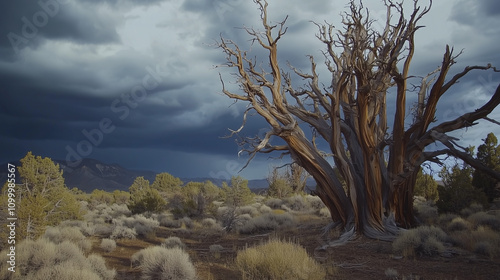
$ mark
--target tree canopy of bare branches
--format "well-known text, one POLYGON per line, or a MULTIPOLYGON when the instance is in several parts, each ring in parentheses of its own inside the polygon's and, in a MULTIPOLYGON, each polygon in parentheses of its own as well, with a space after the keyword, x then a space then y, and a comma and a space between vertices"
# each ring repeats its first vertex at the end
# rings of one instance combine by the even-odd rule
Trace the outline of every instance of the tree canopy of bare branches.
POLYGON ((256 58, 252 58, 233 41, 222 37, 218 45, 226 55, 228 67, 235 69, 241 91, 235 92, 227 89, 221 76, 223 93, 230 98, 248 103, 241 128, 232 131, 232 135, 240 132, 246 124, 248 112, 254 111, 264 118, 271 128, 263 137, 245 138, 241 142, 242 151, 249 153, 251 159, 258 153, 269 153, 277 151, 290 155, 293 161, 304 168, 316 181, 318 195, 330 210, 333 221, 348 233, 357 232, 373 238, 388 238, 396 233, 399 227, 409 227, 415 224, 413 208, 413 190, 420 165, 427 161, 439 162, 439 156, 446 155, 457 157, 497 178, 500 174, 490 170, 469 156, 453 137, 447 136, 449 132, 475 125, 477 120, 484 118, 500 103, 500 85, 486 104, 455 119, 434 125, 438 101, 464 76, 474 70, 497 70, 490 65, 467 67, 462 71, 448 79, 447 74, 458 55, 447 45, 440 67, 421 79, 419 87, 410 87, 407 82, 411 76, 409 72, 415 49, 415 33, 422 27, 417 24, 430 10, 432 2, 424 8, 415 0, 412 10, 408 15, 401 3, 385 0, 387 15, 384 30, 375 30, 367 9, 351 0, 348 11, 342 17, 342 29, 338 30, 332 25, 315 23, 319 30, 316 36, 325 46, 326 67, 331 75, 330 83, 327 87, 320 83, 315 58, 309 56, 311 70, 307 74, 291 66, 284 71, 278 61, 278 42, 286 33, 286 19, 273 25, 268 19, 266 0, 255 0, 261 14, 263 31, 247 28, 246 33, 268 54, 268 68, 260 67, 256 58), (396 104, 392 130, 388 130, 387 99, 388 90, 396 91, 396 104), (408 94, 418 94, 418 100, 413 123, 405 125, 408 94), (317 137, 323 139, 328 145, 329 151, 320 150, 316 144, 317 137), (295 78, 305 80, 305 87, 296 87, 291 81, 295 78), (438 141, 444 149, 429 151, 428 146, 438 141), (283 144, 273 145, 270 140, 273 136, 281 138, 283 144), (303 126, 312 128, 312 137, 307 137, 303 126), (346 183, 345 189, 340 180, 346 183))

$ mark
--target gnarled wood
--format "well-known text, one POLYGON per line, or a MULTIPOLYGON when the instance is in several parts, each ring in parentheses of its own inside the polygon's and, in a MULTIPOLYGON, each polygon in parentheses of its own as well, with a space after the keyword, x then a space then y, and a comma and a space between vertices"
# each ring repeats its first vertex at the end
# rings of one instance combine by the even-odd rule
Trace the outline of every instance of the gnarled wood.
MULTIPOLYGON (((251 160, 256 153, 266 153, 280 151, 291 156, 292 160, 305 169, 317 182, 317 194, 330 210, 334 224, 342 226, 346 232, 343 236, 346 241, 356 232, 374 238, 386 240, 392 239, 400 227, 411 227, 415 222, 413 211, 413 190, 420 165, 426 161, 440 162, 438 156, 446 154, 457 157, 482 170, 486 168, 467 155, 446 133, 472 125, 478 120, 484 118, 500 103, 500 86, 488 103, 474 112, 467 113, 454 120, 429 128, 434 120, 438 101, 455 83, 472 70, 496 69, 490 65, 469 67, 446 82, 446 75, 456 59, 451 48, 446 47, 441 66, 421 80, 417 108, 414 121, 409 127, 405 126, 406 108, 406 96, 410 91, 407 86, 411 62, 413 58, 415 32, 419 29, 418 22, 429 10, 431 5, 421 8, 415 0, 413 9, 407 19, 402 4, 386 0, 387 18, 384 29, 380 32, 372 28, 368 12, 354 1, 350 1, 349 12, 342 17, 343 29, 337 32, 331 24, 316 24, 319 32, 316 36, 325 46, 326 66, 331 75, 329 87, 325 88, 320 83, 314 58, 309 56, 311 66, 310 73, 304 73, 291 66, 292 72, 307 83, 304 87, 298 88, 292 85, 292 75, 282 70, 278 62, 278 42, 286 32, 285 20, 275 25, 269 25, 266 0, 255 0, 260 10, 264 32, 247 29, 248 34, 268 53, 268 70, 255 68, 256 61, 249 58, 234 42, 221 38, 219 46, 227 56, 227 67, 235 67, 242 92, 238 94, 228 91, 222 82, 224 94, 233 99, 248 102, 249 106, 244 115, 243 125, 237 130, 232 130, 232 134, 238 134, 245 125, 247 113, 253 109, 266 120, 272 128, 263 137, 245 138, 241 141, 242 151, 249 153, 251 160), (388 130, 386 104, 387 94, 390 88, 396 88, 396 113, 394 117, 392 132, 388 130), (430 152, 425 149, 437 140, 447 147, 442 150, 430 152), (322 138, 328 145, 329 152, 321 151, 316 144, 316 137, 322 138), (277 146, 271 144, 271 137, 280 137, 285 143, 277 146), (308 139, 303 130, 304 126, 312 128, 313 139, 308 139), (394 12, 399 16, 396 21, 391 20, 394 12), (331 155, 334 165, 327 160, 331 155), (401 60, 403 68, 398 69, 401 60)), ((500 174, 488 170, 497 179, 500 174)))

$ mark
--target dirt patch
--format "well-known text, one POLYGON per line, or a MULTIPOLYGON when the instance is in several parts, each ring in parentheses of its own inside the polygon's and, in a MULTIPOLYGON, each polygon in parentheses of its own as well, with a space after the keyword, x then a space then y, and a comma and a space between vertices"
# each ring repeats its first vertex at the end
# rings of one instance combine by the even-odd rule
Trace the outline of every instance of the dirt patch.
MULTIPOLYGON (((161 227, 157 230, 156 235, 132 240, 118 240, 116 249, 109 254, 99 248, 100 239, 94 238, 94 252, 100 254, 106 259, 108 267, 114 267, 117 271, 117 279, 140 279, 140 270, 130 267, 130 256, 142 248, 159 245, 167 236, 178 236, 186 244, 188 252, 197 270, 200 279, 206 280, 215 279, 241 279, 240 272, 234 267, 234 260, 238 251, 247 247, 262 243, 272 238, 279 238, 295 242, 305 247, 309 254, 324 266, 328 273, 327 279, 397 279, 386 276, 386 269, 392 269, 392 273, 397 272, 399 279, 499 279, 500 271, 500 257, 492 259, 457 249, 452 257, 417 257, 409 259, 394 255, 391 243, 359 237, 345 245, 321 250, 317 248, 327 243, 327 237, 320 236, 328 223, 328 219, 321 219, 303 218, 298 226, 284 230, 269 232, 263 232, 253 235, 244 235, 230 234, 224 235, 198 230, 184 230, 180 231, 161 227), (224 248, 219 252, 210 252, 209 245, 218 244, 224 248)), ((336 233, 332 233, 328 238, 334 238, 336 233)))

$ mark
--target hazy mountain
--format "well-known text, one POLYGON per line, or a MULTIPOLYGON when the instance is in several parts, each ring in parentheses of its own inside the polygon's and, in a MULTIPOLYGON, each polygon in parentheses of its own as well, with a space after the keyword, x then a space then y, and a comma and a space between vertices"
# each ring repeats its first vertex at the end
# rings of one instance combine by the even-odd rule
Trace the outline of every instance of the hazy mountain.
POLYGON ((147 171, 129 170, 117 164, 106 164, 94 159, 83 159, 79 165, 75 167, 66 166, 66 161, 55 160, 63 170, 63 175, 66 184, 70 189, 76 187, 86 192, 90 192, 95 189, 100 189, 108 191, 119 190, 127 190, 137 177, 142 176, 151 182, 155 179, 156 173, 151 171, 147 171))
MULTIPOLYGON (((71 189, 75 187, 89 193, 96 189, 100 189, 108 191, 119 190, 123 190, 127 191, 130 186, 137 177, 142 176, 152 183, 157 173, 152 171, 131 170, 123 167, 118 164, 109 164, 93 159, 84 159, 75 167, 69 166, 65 160, 53 160, 58 163, 63 170, 63 175, 67 187, 71 189)), ((256 192, 260 192, 268 188, 268 184, 266 179, 261 179, 257 180, 249 180, 249 187, 256 192)), ((184 183, 191 182, 204 182, 208 180, 212 181, 216 186, 221 186, 224 179, 210 178, 180 178, 184 183)), ((7 177, 7 168, 0 169, 0 182, 5 182, 7 177)), ((20 161, 13 162, 16 166, 20 166, 20 161)), ((19 175, 17 182, 20 183, 19 175)), ((6 162, 3 166, 7 166, 6 162)))

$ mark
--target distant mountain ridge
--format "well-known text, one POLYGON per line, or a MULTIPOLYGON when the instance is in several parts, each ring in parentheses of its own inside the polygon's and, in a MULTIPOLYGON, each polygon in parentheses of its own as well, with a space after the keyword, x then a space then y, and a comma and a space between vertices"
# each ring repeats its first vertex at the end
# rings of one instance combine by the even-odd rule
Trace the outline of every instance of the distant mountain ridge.
MULTIPOLYGON (((75 168, 71 166, 64 160, 52 160, 58 164, 63 171, 63 175, 66 185, 69 189, 76 187, 85 192, 90 193, 95 189, 99 189, 107 191, 122 190, 127 191, 137 177, 142 176, 152 183, 158 173, 156 172, 144 170, 133 170, 125 168, 117 164, 107 164, 95 159, 87 158, 82 160, 75 168)), ((249 187, 256 192, 260 192, 268 188, 268 183, 266 179, 260 179, 256 180, 249 180, 249 187)), ((221 186, 223 182, 228 180, 206 177, 208 178, 180 178, 184 183, 191 182, 204 182, 209 180, 218 186, 221 186)), ((7 178, 7 168, 0 170, 0 182, 5 182, 7 178)), ((19 167, 21 162, 17 161, 12 163, 19 167)))

